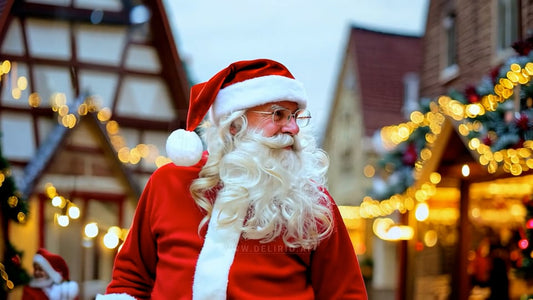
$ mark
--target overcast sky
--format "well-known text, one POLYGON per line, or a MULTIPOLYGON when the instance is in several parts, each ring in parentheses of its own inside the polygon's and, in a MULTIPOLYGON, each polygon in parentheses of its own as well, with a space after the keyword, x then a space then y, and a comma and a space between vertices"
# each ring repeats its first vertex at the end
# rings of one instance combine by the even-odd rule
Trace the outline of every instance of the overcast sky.
POLYGON ((326 125, 335 86, 351 26, 356 26, 374 30, 413 35, 422 35, 425 27, 428 0, 270 0, 266 1, 250 0, 187 0, 164 0, 181 58, 187 62, 194 82, 203 82, 234 61, 259 58, 267 58, 276 60, 287 66, 293 75, 305 85, 309 98, 309 107, 313 116, 313 123, 319 136, 326 125))

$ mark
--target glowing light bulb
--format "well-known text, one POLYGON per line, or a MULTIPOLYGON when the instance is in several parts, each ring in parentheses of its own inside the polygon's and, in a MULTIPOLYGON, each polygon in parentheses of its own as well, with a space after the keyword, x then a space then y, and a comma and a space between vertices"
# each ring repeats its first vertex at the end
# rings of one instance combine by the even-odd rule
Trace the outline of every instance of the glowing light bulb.
POLYGON ((74 219, 78 219, 80 216, 80 210, 77 206, 73 205, 71 205, 68 210, 68 214, 70 218, 74 219))
POLYGON ((464 177, 468 177, 470 174, 470 169, 468 165, 466 164, 465 163, 462 167, 461 172, 463 176, 464 177))
POLYGON ((60 207, 63 201, 62 201, 61 197, 57 196, 56 196, 54 197, 53 197, 51 202, 54 207, 60 207))
POLYGON ((98 227, 96 223, 92 222, 87 224, 84 229, 85 235, 90 238, 93 238, 97 236, 99 231, 98 227))
POLYGON ((69 217, 65 215, 58 215, 57 217, 57 221, 59 225, 63 227, 67 227, 69 224, 69 217))
POLYGON ((113 249, 117 247, 119 243, 119 239, 117 235, 111 232, 109 232, 104 236, 103 241, 104 245, 109 249, 113 249))
POLYGON ((426 202, 423 203, 419 203, 416 207, 415 214, 416 219, 419 221, 426 221, 429 216, 429 208, 426 202))

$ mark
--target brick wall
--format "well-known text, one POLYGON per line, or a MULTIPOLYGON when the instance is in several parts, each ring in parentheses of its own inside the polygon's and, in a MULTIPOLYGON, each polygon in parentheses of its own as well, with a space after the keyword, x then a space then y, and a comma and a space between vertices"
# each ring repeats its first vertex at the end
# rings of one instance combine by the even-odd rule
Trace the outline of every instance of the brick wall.
MULTIPOLYGON (((434 97, 444 94, 451 88, 463 89, 467 84, 477 84, 481 78, 502 62, 502 58, 496 55, 495 50, 497 24, 496 7, 497 1, 491 0, 431 0, 428 12, 425 35, 423 39, 424 59, 422 64, 421 85, 421 96, 434 97), (457 59, 458 71, 457 76, 445 81, 440 76, 443 68, 444 38, 443 19, 451 13, 456 13, 457 59)), ((533 0, 521 0, 521 37, 526 37, 533 27, 533 0)))

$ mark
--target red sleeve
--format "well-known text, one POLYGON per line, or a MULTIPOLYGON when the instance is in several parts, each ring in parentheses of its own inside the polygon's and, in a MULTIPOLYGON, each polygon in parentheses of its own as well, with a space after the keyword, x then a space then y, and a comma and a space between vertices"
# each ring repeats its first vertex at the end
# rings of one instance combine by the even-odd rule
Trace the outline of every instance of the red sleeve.
POLYGON ((157 259, 156 242, 151 230, 150 221, 152 206, 150 199, 152 180, 150 178, 139 200, 128 235, 121 249, 118 253, 115 259, 113 271, 112 280, 108 286, 106 293, 125 293, 137 298, 150 298, 150 296, 155 276, 155 268, 157 259))
POLYGON ((312 255, 311 262, 311 278, 314 291, 317 299, 353 299, 364 300, 368 299, 366 290, 359 264, 346 228, 339 211, 332 199, 330 198, 335 227, 331 236, 320 244, 317 249, 312 255))
POLYGON ((124 294, 143 299, 160 299, 165 296, 170 299, 177 299, 181 295, 186 295, 192 293, 192 285, 196 262, 204 241, 198 233, 198 226, 205 213, 197 206, 189 191, 190 183, 196 179, 205 159, 198 164, 190 167, 178 167, 172 164, 168 164, 156 170, 152 175, 139 199, 130 230, 125 242, 115 258, 112 279, 106 290, 106 294, 124 294))
POLYGON ((34 288, 27 285, 23 287, 23 293, 22 300, 37 300, 44 299, 42 300, 48 299, 48 297, 41 288, 34 288))

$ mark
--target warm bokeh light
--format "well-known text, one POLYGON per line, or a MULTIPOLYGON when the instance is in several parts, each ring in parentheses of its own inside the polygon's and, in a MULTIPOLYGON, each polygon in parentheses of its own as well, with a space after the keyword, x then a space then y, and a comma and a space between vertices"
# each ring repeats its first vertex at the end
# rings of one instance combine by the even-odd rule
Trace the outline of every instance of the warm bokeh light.
POLYGON ((363 173, 365 177, 370 178, 374 176, 375 174, 375 168, 371 165, 366 165, 363 170, 363 173))
POLYGON ((56 196, 52 198, 51 202, 54 207, 58 207, 60 208, 64 206, 64 200, 63 198, 59 196, 56 196))
POLYGON ((429 207, 427 203, 423 202, 418 204, 417 205, 415 211, 415 216, 417 220, 421 222, 427 220, 429 216, 429 207))
POLYGON ((74 205, 70 205, 68 209, 68 216, 73 219, 77 219, 79 218, 81 213, 79 208, 78 207, 74 205))
POLYGON ((466 164, 464 164, 461 169, 461 174, 462 172, 463 177, 468 177, 470 174, 470 167, 466 164))
POLYGON ((61 215, 57 214, 57 223, 62 227, 67 227, 69 225, 70 221, 69 217, 66 215, 61 215))
POLYGON ((434 230, 428 230, 424 235, 424 243, 426 246, 427 247, 433 247, 437 244, 438 240, 438 235, 436 231, 434 230))
POLYGON ((119 239, 117 235, 111 232, 109 232, 104 235, 103 240, 104 246, 109 249, 113 249, 117 247, 119 243, 119 239))
POLYGON ((84 232, 87 237, 92 238, 96 237, 98 235, 99 231, 99 229, 96 223, 92 222, 93 223, 88 223, 84 228, 84 232))

